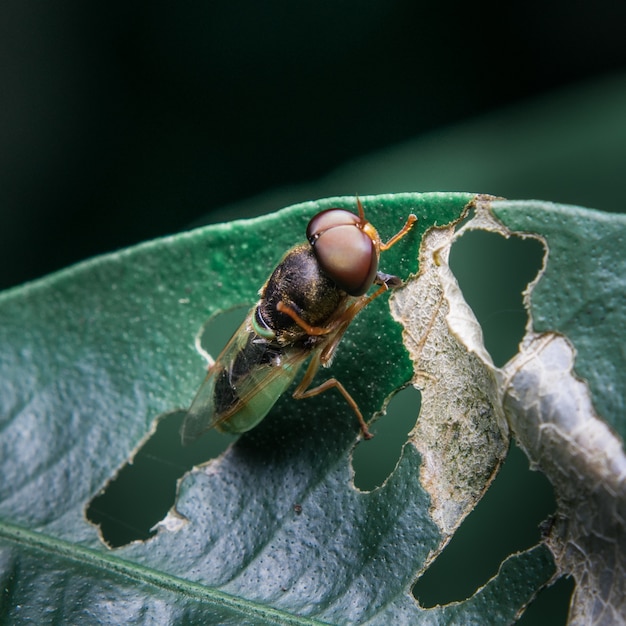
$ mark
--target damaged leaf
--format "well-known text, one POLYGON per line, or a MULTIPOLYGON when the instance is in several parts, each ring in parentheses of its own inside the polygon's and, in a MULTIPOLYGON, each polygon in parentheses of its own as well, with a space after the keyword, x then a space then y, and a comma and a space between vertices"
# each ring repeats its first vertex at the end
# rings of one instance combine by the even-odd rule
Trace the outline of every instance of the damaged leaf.
POLYGON ((463 299, 457 283, 447 263, 449 250, 455 234, 454 226, 429 230, 424 238, 420 255, 420 275, 392 296, 391 308, 393 316, 404 326, 404 341, 414 362, 414 383, 422 390, 422 411, 410 439, 421 455, 420 479, 431 498, 431 514, 444 537, 448 538, 484 493, 506 455, 509 446, 508 431, 490 358, 483 346, 481 329, 471 310, 463 299))
POLYGON ((528 292, 531 314, 528 331, 519 353, 502 371, 505 408, 513 431, 534 465, 548 476, 554 487, 559 509, 546 529, 547 543, 556 558, 560 575, 571 575, 577 581, 570 610, 570 623, 599 624, 623 623, 626 612, 626 456, 623 445, 626 432, 626 353, 624 346, 626 290, 626 218, 573 207, 564 207, 547 203, 494 202, 492 212, 512 231, 532 232, 542 237, 548 252, 544 272, 528 292))
POLYGON ((483 228, 507 237, 516 231, 522 236, 539 236, 547 251, 544 269, 526 292, 526 301, 531 313, 519 353, 500 370, 495 370, 507 419, 518 444, 525 450, 533 466, 545 473, 554 487, 558 507, 554 517, 545 524, 545 540, 557 561, 557 576, 570 575, 577 581, 568 617, 571 624, 621 623, 626 612, 625 572, 626 568, 626 457, 624 453, 624 370, 626 360, 622 345, 626 258, 623 251, 626 240, 626 221, 623 216, 609 215, 583 209, 536 202, 509 202, 477 197, 476 214, 461 230, 483 228))
MULTIPOLYGON (((411 279, 393 296, 391 317, 386 295, 365 309, 348 329, 331 369, 318 376, 336 376, 350 391, 368 419, 380 416, 393 393, 412 381, 422 390, 422 411, 395 470, 380 488, 364 493, 353 487, 350 460, 358 435, 351 412, 338 394, 328 393, 300 402, 285 394, 265 420, 214 459, 188 473, 179 483, 177 501, 153 538, 110 550, 102 543, 97 528, 85 520, 84 510, 154 430, 154 420, 187 406, 204 374, 205 362, 195 343, 207 319, 220 311, 255 303, 256 293, 284 252, 301 239, 312 214, 332 206, 355 209, 355 198, 338 198, 303 204, 263 218, 200 229, 101 257, 0 295, 0 469, 0 575, 2 582, 0 617, 5 623, 38 622, 46 614, 71 623, 319 623, 511 623, 555 572, 551 553, 543 544, 505 559, 497 575, 464 601, 425 609, 411 597, 412 584, 442 549, 492 481, 508 447, 509 429, 525 442, 515 414, 524 415, 533 404, 516 378, 524 364, 497 371, 483 348, 480 328, 463 300, 446 261, 456 226, 475 196, 468 194, 400 194, 362 198, 367 214, 383 237, 397 231, 410 211, 420 218, 415 230, 381 258, 381 270, 411 279)), ((552 534, 549 544, 561 569, 564 562, 552 534)), ((478 208, 490 201, 478 197, 478 208)))

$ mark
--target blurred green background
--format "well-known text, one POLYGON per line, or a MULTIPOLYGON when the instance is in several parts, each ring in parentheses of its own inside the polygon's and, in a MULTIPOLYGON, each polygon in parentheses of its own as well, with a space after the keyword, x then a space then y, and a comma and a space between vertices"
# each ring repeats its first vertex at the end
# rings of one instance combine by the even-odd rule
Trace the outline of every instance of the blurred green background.
MULTIPOLYGON (((464 2, 434 3, 409 0, 358 0, 302 2, 240 0, 170 4, 158 2, 65 3, 4 1, 0 13, 0 289, 13 286, 85 258, 202 223, 252 215, 321 196, 409 191, 456 190, 575 203, 611 211, 624 211, 621 196, 626 157, 626 4, 603 0, 507 3, 486 9, 464 2)), ((537 524, 555 508, 550 488, 540 475, 530 472, 523 453, 515 449, 488 495, 414 591, 425 605, 461 599, 495 573, 503 557, 538 540, 537 524)), ((487 345, 499 365, 514 354, 525 323, 520 292, 540 267, 542 250, 537 244, 474 234, 465 236, 453 250, 452 265, 485 330, 487 345)), ((365 489, 380 483, 393 468, 413 416, 393 403, 388 417, 377 422, 377 438, 355 454, 356 484, 365 489)), ((543 595, 524 623, 564 623, 570 583, 563 582, 543 595)))
POLYGON ((239 216, 245 207, 234 203, 281 188, 264 203, 252 200, 252 210, 269 210, 292 201, 337 194, 446 190, 489 192, 516 198, 537 197, 619 211, 618 184, 626 151, 625 92, 626 40, 623 36, 626 4, 607 0, 513 2, 487 9, 468 2, 433 3, 410 0, 355 0, 306 2, 231 0, 177 4, 158 2, 27 2, 6 0, 0 4, 0 287, 15 285, 87 257, 188 227, 219 209, 216 220, 239 216))

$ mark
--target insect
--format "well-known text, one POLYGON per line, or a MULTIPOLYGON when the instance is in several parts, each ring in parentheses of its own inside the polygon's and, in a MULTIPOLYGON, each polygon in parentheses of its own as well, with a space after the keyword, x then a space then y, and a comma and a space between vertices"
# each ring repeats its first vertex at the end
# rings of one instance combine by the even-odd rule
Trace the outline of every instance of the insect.
POLYGON ((364 439, 372 437, 357 403, 337 379, 330 378, 318 386, 309 388, 320 365, 328 367, 340 341, 352 320, 366 305, 386 291, 403 283, 398 277, 378 271, 379 255, 407 234, 417 219, 412 213, 401 230, 384 244, 373 225, 366 220, 361 202, 357 199, 358 215, 344 209, 332 208, 318 213, 310 220, 306 232, 307 242, 295 246, 287 252, 260 291, 260 299, 210 368, 186 415, 181 432, 183 444, 188 444, 210 428, 233 433, 243 433, 257 425, 291 384, 304 362, 311 358, 304 375, 293 393, 295 399, 310 398, 332 388, 340 392, 356 415, 364 439), (366 294, 373 285, 379 286, 370 296, 366 294))

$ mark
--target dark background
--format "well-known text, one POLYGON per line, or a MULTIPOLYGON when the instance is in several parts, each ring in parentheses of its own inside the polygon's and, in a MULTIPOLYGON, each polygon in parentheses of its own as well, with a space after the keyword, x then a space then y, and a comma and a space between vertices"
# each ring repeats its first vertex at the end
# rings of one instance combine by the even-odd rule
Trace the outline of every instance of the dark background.
POLYGON ((403 0, 290 2, 286 0, 173 3, 152 2, 62 3, 4 1, 0 9, 0 288, 15 285, 96 254, 183 229, 217 208, 274 188, 315 180, 350 159, 553 90, 624 69, 626 63, 625 4, 605 0, 501 3, 486 10, 467 2, 432 3, 403 0))

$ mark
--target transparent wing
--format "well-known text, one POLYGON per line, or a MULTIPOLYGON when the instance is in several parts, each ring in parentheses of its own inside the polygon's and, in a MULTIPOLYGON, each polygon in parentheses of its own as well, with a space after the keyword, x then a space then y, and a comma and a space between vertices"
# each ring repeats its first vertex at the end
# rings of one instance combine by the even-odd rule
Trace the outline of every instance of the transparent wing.
POLYGON ((262 420, 292 381, 310 351, 292 347, 278 348, 252 331, 251 312, 218 357, 198 391, 185 418, 181 432, 183 445, 189 444, 211 427, 215 427, 228 432, 241 433, 251 429, 262 420))

